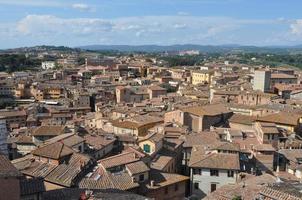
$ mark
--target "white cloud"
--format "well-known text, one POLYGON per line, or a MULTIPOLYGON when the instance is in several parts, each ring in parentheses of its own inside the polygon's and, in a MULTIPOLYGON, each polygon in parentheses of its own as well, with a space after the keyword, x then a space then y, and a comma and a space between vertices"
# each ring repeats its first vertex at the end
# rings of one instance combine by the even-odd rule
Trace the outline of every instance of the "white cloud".
MULTIPOLYGON (((128 17, 111 19, 91 18, 63 18, 51 15, 28 15, 16 23, 10 24, 0 24, 0 36, 4 36, 4 32, 11 33, 6 35, 5 39, 0 40, 2 42, 14 41, 18 40, 21 44, 30 46, 39 44, 69 45, 74 46, 90 44, 97 44, 101 42, 115 44, 150 44, 154 43, 161 44, 189 43, 200 44, 247 43, 253 43, 257 37, 257 42, 261 43, 261 37, 264 40, 270 36, 268 32, 262 33, 259 27, 276 26, 280 26, 278 20, 243 20, 225 17, 209 17, 187 16, 158 16, 128 17), (256 27, 259 33, 253 33, 256 27)), ((299 29, 302 35, 302 28, 297 28, 297 21, 292 30, 297 33, 299 29)), ((302 23, 299 21, 300 27, 302 23)))
POLYGON ((290 26, 291 30, 291 33, 295 35, 302 36, 302 19, 297 19, 299 20, 295 20, 294 23, 293 22, 290 26))
POLYGON ((18 22, 16 28, 19 33, 27 35, 34 35, 38 36, 42 34, 45 35, 49 34, 50 35, 62 35, 83 34, 97 34, 101 32, 107 31, 111 31, 113 24, 109 21, 101 19, 95 18, 82 18, 68 19, 60 18, 50 15, 29 15, 24 18, 18 22))
POLYGON ((26 6, 43 7, 61 7, 65 5, 64 3, 58 1, 52 0, 54 1, 40 0, 0 0, 0 5, 5 5, 22 6, 26 6))
POLYGON ((174 24, 174 28, 177 29, 183 29, 187 27, 187 25, 185 24, 180 24, 176 23, 178 24, 174 24))
POLYGON ((72 8, 82 11, 93 11, 96 10, 92 7, 86 4, 82 3, 75 3, 77 4, 72 4, 72 8))

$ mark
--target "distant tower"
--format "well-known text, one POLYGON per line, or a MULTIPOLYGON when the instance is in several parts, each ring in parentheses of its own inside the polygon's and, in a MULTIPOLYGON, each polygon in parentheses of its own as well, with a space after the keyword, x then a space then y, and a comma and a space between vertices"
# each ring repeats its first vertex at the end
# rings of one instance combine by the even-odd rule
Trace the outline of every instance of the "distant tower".
POLYGON ((8 133, 6 125, 6 121, 4 120, 0 120, 0 153, 5 154, 3 155, 8 155, 7 143, 6 143, 7 141, 8 133))
POLYGON ((254 90, 259 90, 263 92, 266 92, 270 90, 270 86, 271 72, 268 70, 264 70, 264 69, 262 70, 255 70, 254 75, 253 91, 254 90))

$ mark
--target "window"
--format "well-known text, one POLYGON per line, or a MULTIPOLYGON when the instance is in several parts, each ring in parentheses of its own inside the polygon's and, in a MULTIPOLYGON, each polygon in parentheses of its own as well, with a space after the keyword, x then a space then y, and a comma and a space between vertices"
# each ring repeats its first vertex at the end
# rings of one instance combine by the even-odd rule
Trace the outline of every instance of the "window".
POLYGON ((165 187, 165 194, 168 194, 168 187, 165 187))
POLYGON ((139 175, 139 180, 140 182, 144 181, 144 174, 140 174, 142 175, 139 175))
POLYGON ((217 184, 213 183, 211 185, 211 192, 214 192, 216 189, 216 185, 217 184))
POLYGON ((176 183, 174 187, 175 191, 178 191, 178 184, 176 183))
POLYGON ((202 175, 202 170, 200 169, 193 169, 193 174, 197 174, 202 175))
POLYGON ((219 174, 218 170, 210 170, 210 176, 219 176, 219 174))
POLYGON ((199 189, 199 184, 200 183, 196 182, 194 184, 194 189, 199 189))
POLYGON ((228 172, 228 177, 234 177, 234 171, 230 170, 228 172))
POLYGON ((146 144, 144 144, 143 147, 144 152, 149 153, 150 153, 150 145, 146 144))

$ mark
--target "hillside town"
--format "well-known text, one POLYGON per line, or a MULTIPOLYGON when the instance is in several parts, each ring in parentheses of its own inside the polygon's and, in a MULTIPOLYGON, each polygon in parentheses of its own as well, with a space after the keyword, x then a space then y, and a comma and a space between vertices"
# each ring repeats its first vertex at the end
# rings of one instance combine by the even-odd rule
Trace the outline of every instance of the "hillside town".
POLYGON ((63 199, 141 199, 172 200, 190 199, 223 200, 297 200, 302 198, 302 78, 300 70, 286 66, 275 67, 234 63, 219 60, 207 62, 202 65, 170 67, 159 65, 162 61, 144 54, 105 56, 90 54, 85 55, 83 63, 79 63, 77 54, 60 55, 55 52, 40 52, 27 55, 33 57, 47 57, 51 54, 53 60, 41 62, 40 69, 0 73, 0 98, 11 103, 0 109, 0 199, 44 200, 63 199))

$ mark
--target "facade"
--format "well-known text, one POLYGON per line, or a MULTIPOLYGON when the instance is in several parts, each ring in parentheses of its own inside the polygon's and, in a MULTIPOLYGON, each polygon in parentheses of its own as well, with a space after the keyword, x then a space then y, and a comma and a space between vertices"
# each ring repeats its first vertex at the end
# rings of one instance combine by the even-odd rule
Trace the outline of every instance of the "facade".
POLYGON ((296 75, 291 75, 283 73, 273 73, 272 75, 271 73, 270 84, 271 88, 275 88, 273 87, 277 84, 296 84, 298 83, 298 79, 296 75))
POLYGON ((4 120, 0 120, 0 154, 8 155, 7 143, 6 143, 7 141, 8 133, 6 125, 6 121, 4 120))
POLYGON ((226 150, 220 151, 205 152, 204 149, 193 149, 189 164, 190 170, 190 175, 191 183, 190 187, 191 195, 198 198, 202 198, 221 187, 228 184, 234 184, 237 182, 240 170, 239 155, 238 151, 230 151, 226 150))
POLYGON ((54 69, 55 67, 55 62, 53 61, 45 61, 41 63, 41 65, 42 69, 46 70, 50 69, 54 69))
POLYGON ((238 95, 237 100, 238 104, 246 105, 250 106, 265 105, 271 103, 271 100, 278 96, 275 95, 266 93, 265 93, 257 91, 251 91, 253 92, 248 92, 242 93, 238 95))
POLYGON ((270 86, 271 72, 268 70, 255 70, 254 75, 253 91, 254 90, 259 90, 263 92, 269 91, 270 90, 270 86))
POLYGON ((194 71, 191 73, 192 82, 193 85, 208 83, 211 83, 212 75, 213 77, 214 73, 213 71, 203 70, 199 70, 201 71, 194 71))
POLYGON ((225 108, 223 105, 219 104, 214 105, 188 107, 183 109, 173 111, 165 113, 165 122, 173 122, 178 123, 187 127, 194 132, 198 132, 206 130, 209 130, 211 126, 214 126, 224 122, 232 115, 232 112, 225 108))
POLYGON ((20 191, 20 180, 21 174, 10 162, 6 157, 6 156, 0 154, 0 197, 1 199, 18 200, 20 199, 21 192, 20 191))

